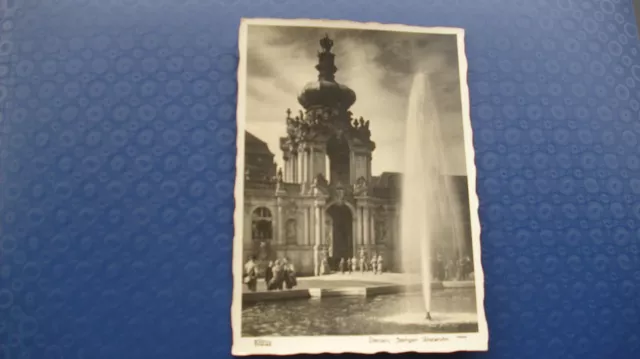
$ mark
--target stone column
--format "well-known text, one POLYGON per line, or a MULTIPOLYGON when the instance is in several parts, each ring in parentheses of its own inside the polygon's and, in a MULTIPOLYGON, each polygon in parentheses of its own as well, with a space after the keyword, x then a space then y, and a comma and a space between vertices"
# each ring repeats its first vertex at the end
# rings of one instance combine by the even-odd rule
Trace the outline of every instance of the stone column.
POLYGON ((304 175, 304 151, 302 150, 301 149, 298 155, 298 182, 302 184, 305 180, 304 175))
POLYGON ((322 207, 321 206, 319 210, 320 212, 320 220, 319 224, 320 238, 320 244, 323 246, 327 245, 325 229, 325 215, 324 211, 322 207))
POLYGON ((307 226, 305 244, 308 245, 312 245, 313 243, 313 216, 312 207, 308 207, 306 211, 306 218, 307 226))
POLYGON ((283 168, 284 174, 284 181, 286 182, 290 182, 289 178, 290 174, 289 167, 290 163, 288 158, 284 158, 284 164, 283 168))
POLYGON ((311 229, 311 222, 309 219, 309 208, 305 208, 304 211, 304 239, 303 244, 307 245, 311 244, 311 234, 309 233, 311 229))
POLYGON ((315 152, 315 150, 313 147, 309 147, 309 153, 306 155, 309 156, 309 167, 307 171, 309 180, 309 183, 313 183, 313 179, 315 178, 314 171, 315 173, 315 167, 314 160, 313 156, 315 152))
POLYGON ((322 233, 321 216, 321 208, 319 203, 315 203, 314 208, 314 233, 315 231, 314 240, 313 258, 314 268, 314 275, 317 276, 320 274, 321 252, 321 237, 322 233))
POLYGON ((297 167, 296 172, 298 176, 298 183, 302 183, 304 180, 302 177, 302 161, 304 158, 304 151, 300 151, 302 152, 298 152, 298 160, 296 164, 298 168, 297 167))
POLYGON ((370 223, 369 214, 369 208, 364 206, 363 211, 363 241, 365 245, 371 244, 370 243, 370 236, 369 229, 370 231, 369 221, 370 223))
POLYGON ((295 169, 295 174, 296 178, 295 182, 298 183, 302 182, 301 181, 300 174, 300 157, 301 157, 299 152, 297 152, 296 155, 294 163, 295 169))
POLYGON ((291 175, 291 182, 296 184, 297 180, 296 163, 297 159, 295 154, 292 154, 290 158, 290 162, 291 166, 290 165, 291 175))
POLYGON ((370 219, 368 225, 369 223, 370 229, 370 242, 369 244, 373 246, 374 245, 376 244, 375 222, 375 216, 372 209, 371 211, 370 209, 370 219))
POLYGON ((351 243, 352 247, 352 257, 358 256, 357 255, 359 246, 357 232, 357 225, 358 221, 357 216, 357 208, 354 214, 353 212, 354 217, 352 219, 352 239, 351 243))
POLYGON ((309 152, 306 148, 303 153, 302 161, 303 163, 303 183, 308 183, 310 182, 309 173, 309 167, 310 163, 309 158, 309 152))
POLYGON ((326 154, 321 151, 317 151, 316 154, 317 163, 316 166, 316 176, 318 173, 322 173, 325 178, 328 178, 328 174, 326 170, 326 154))
POLYGON ((362 211, 359 205, 356 208, 356 229, 355 233, 356 233, 354 240, 357 243, 358 247, 361 247, 363 243, 362 224, 362 211))
POLYGON ((282 200, 278 198, 277 215, 277 234, 276 232, 277 237, 276 241, 279 245, 285 243, 284 226, 283 209, 282 200))
POLYGON ((351 184, 355 183, 356 179, 357 163, 356 165, 355 157, 356 159, 354 152, 350 151, 349 155, 349 159, 350 163, 349 162, 350 170, 350 184, 351 184))

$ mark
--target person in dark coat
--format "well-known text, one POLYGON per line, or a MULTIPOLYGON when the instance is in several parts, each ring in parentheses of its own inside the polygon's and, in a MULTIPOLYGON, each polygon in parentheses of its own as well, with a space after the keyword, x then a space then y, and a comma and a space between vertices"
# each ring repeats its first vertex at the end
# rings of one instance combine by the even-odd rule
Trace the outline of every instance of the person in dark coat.
POLYGON ((267 266, 265 270, 265 282, 267 289, 267 290, 271 290, 270 285, 270 283, 273 277, 273 270, 274 262, 272 261, 270 261, 267 266))
POLYGON ((273 277, 270 282, 270 286, 271 290, 281 290, 283 289, 284 279, 284 272, 282 264, 280 260, 278 260, 274 263, 273 270, 273 277))
POLYGON ((285 276, 285 285, 287 289, 291 289, 297 286, 297 282, 295 268, 293 264, 288 262, 285 262, 284 268, 285 276))

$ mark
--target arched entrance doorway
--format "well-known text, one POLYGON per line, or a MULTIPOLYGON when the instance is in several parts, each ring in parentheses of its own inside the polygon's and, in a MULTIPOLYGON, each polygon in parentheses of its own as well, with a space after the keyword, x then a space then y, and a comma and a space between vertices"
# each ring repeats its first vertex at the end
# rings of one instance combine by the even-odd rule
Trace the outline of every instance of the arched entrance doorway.
POLYGON ((335 268, 339 262, 341 258, 345 258, 345 260, 354 256, 353 249, 353 217, 351 211, 348 206, 335 204, 327 208, 327 215, 331 218, 332 244, 332 251, 331 256, 333 260, 332 266, 335 268))

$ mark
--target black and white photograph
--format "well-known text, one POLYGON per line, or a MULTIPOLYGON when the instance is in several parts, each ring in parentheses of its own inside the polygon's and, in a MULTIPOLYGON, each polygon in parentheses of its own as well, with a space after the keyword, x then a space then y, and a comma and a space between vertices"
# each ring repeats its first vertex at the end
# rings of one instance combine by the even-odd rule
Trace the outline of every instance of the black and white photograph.
POLYGON ((341 353, 487 351, 488 331, 484 310, 484 292, 474 158, 463 29, 433 28, 322 20, 242 19, 239 35, 237 173, 235 192, 234 283, 232 313, 233 355, 341 353))

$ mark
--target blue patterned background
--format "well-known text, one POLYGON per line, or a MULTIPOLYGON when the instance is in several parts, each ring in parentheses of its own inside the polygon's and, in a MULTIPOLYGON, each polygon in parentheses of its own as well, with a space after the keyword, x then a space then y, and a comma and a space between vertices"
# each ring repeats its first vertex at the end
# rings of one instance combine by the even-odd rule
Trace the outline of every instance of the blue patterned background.
POLYGON ((231 255, 234 205, 237 32, 240 17, 313 17, 465 28, 476 157, 490 341, 490 353, 464 356, 494 358, 640 358, 640 155, 637 150, 640 133, 640 53, 631 1, 561 0, 307 0, 3 0, 0 16, 0 191, 0 358, 222 358, 230 356, 231 255))

